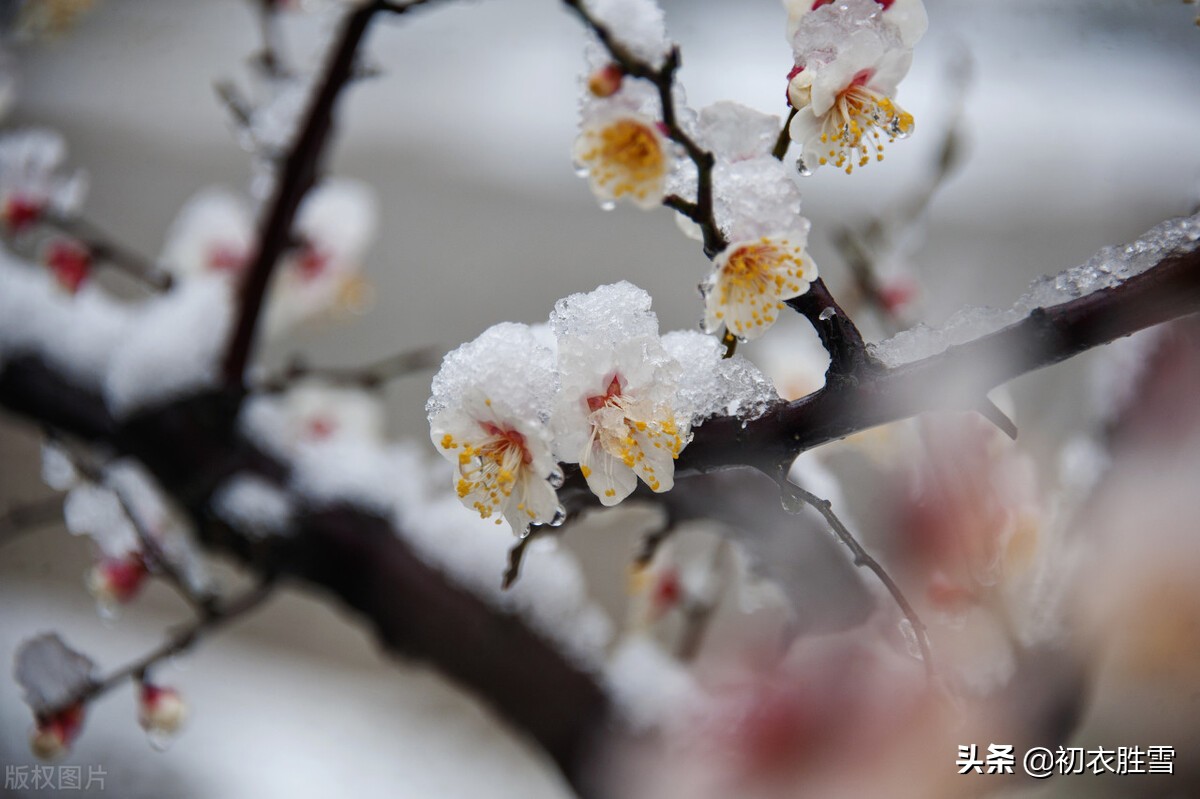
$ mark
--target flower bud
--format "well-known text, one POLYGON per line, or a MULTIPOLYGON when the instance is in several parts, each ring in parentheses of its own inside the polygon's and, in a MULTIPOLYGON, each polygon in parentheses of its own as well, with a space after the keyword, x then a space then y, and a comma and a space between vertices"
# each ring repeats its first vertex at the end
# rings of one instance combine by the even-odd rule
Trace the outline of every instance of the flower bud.
POLYGON ((588 89, 593 96, 600 98, 608 98, 620 90, 623 80, 624 74, 620 67, 613 62, 601 68, 596 70, 589 75, 587 82, 588 89))
POLYGON ((48 760, 57 758, 66 753, 82 728, 84 713, 83 704, 75 704, 65 710, 39 722, 30 742, 33 754, 40 759, 48 760))
POLYGON ((173 688, 157 686, 149 683, 142 683, 140 693, 138 713, 139 724, 149 733, 172 735, 180 729, 188 714, 188 708, 178 691, 173 688))
POLYGON ((143 585, 148 574, 145 564, 140 556, 134 554, 121 558, 105 558, 94 566, 87 579, 88 589, 100 604, 111 606, 126 603, 134 597, 143 585))
POLYGON ((90 274, 92 259, 90 251, 78 243, 68 239, 56 239, 48 244, 43 253, 44 262, 62 287, 72 294, 76 293, 81 285, 90 274))
POLYGON ((0 210, 0 219, 10 233, 19 233, 27 229, 38 221, 43 211, 43 204, 17 195, 9 197, 0 210))

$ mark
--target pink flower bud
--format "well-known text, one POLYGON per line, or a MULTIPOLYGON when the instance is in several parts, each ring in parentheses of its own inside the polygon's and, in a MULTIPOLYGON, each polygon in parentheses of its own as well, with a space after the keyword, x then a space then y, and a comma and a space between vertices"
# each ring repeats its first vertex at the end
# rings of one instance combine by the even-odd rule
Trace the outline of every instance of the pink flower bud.
POLYGON ((38 221, 44 209, 42 203, 17 195, 8 198, 0 212, 0 219, 12 234, 22 232, 38 221))
POLYGON ((89 276, 92 264, 91 253, 87 248, 76 242, 68 239, 57 239, 49 243, 43 253, 44 263, 54 275, 62 287, 72 294, 76 293, 81 285, 89 276))
POLYGON ((139 724, 149 733, 172 735, 178 731, 186 719, 188 711, 187 705, 181 697, 178 691, 173 688, 157 686, 149 683, 142 683, 139 700, 138 717, 139 724))
POLYGON ((148 574, 145 564, 141 557, 135 554, 120 558, 105 558, 94 566, 88 578, 88 588, 95 598, 103 604, 111 605, 122 604, 132 599, 142 587, 148 574))
POLYGON ((624 74, 621 68, 615 63, 611 63, 591 73, 586 84, 592 95, 601 98, 608 98, 620 90, 623 80, 624 74))
POLYGON ((41 759, 53 759, 65 754, 81 730, 84 718, 84 709, 82 704, 76 704, 44 720, 39 720, 37 727, 31 739, 31 748, 35 756, 41 759))

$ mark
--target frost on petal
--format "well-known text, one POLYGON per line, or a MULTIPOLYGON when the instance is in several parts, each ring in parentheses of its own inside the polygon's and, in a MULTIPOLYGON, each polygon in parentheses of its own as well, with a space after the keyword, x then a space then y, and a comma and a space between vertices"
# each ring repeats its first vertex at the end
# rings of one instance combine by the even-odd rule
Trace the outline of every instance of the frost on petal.
POLYGON ((181 277, 215 274, 230 276, 239 275, 246 269, 253 254, 255 233, 252 214, 248 203, 236 193, 220 187, 211 187, 202 190, 189 199, 178 213, 167 234, 161 257, 163 265, 174 274, 181 277))
POLYGON ((89 536, 103 556, 115 559, 122 559, 141 550, 140 540, 136 530, 124 511, 118 497, 112 490, 86 482, 74 488, 65 497, 63 510, 66 525, 71 534, 89 536))
POLYGON ((458 468, 456 489, 461 501, 487 519, 497 514, 507 519, 515 532, 523 531, 532 523, 549 523, 559 514, 554 482, 561 477, 550 450, 549 420, 551 404, 557 384, 551 351, 539 345, 527 325, 505 323, 491 327, 476 339, 448 353, 433 381, 432 393, 426 407, 431 427, 431 438, 441 454, 458 468))
POLYGON ((24 694, 23 699, 37 717, 53 711, 62 709, 77 701, 94 683, 95 664, 91 659, 66 645, 56 633, 45 633, 23 643, 16 652, 14 675, 24 694))
POLYGON ((769 155, 735 162, 717 161, 712 177, 713 183, 714 216, 723 234, 729 241, 742 241, 794 231, 798 235, 807 236, 809 224, 801 215, 801 194, 793 175, 793 170, 769 155))
POLYGON ((720 101, 700 110, 698 122, 698 135, 700 140, 718 159, 733 162, 769 156, 780 133, 781 123, 779 117, 762 113, 748 107, 729 101, 720 101))
POLYGON ((951 347, 999 330, 1020 321, 1036 308, 1048 308, 1105 289, 1121 285, 1125 281, 1150 269, 1167 257, 1200 249, 1200 214, 1164 221, 1129 244, 1104 248, 1085 263, 1052 276, 1035 279, 1012 307, 1004 310, 984 307, 971 307, 960 310, 937 328, 919 325, 870 347, 872 354, 886 365, 895 366, 935 355, 951 347))
POLYGON ((219 278, 208 277, 185 282, 166 294, 156 297, 140 306, 126 337, 112 354, 112 363, 104 389, 106 401, 114 414, 124 416, 143 408, 167 402, 212 386, 217 382, 219 365, 233 318, 232 298, 229 283, 219 278))
MULTIPOLYGON (((789 102, 798 110, 789 130, 790 137, 803 145, 802 170, 807 173, 830 162, 849 173, 873 160, 882 160, 884 143, 909 135, 914 128, 913 118, 894 101, 895 89, 910 67, 912 52, 899 27, 888 21, 888 12, 871 0, 848 0, 819 7, 801 18, 792 37, 798 72, 791 77, 788 89, 789 102)), ((896 20, 909 20, 916 11, 897 12, 896 20)))
POLYGON ((798 229, 791 235, 731 243, 714 261, 714 272, 703 286, 705 298, 705 330, 715 333, 722 325, 741 340, 757 339, 776 321, 784 301, 805 293, 817 274, 816 266, 805 251, 806 235, 798 229))
POLYGON ((634 474, 655 491, 668 491, 673 485, 673 462, 687 442, 689 418, 679 416, 674 404, 679 367, 663 347, 658 335, 657 318, 650 309, 650 295, 626 281, 559 300, 550 319, 558 340, 558 368, 561 384, 554 412, 555 450, 560 460, 579 463, 588 485, 606 506, 618 503, 634 489, 634 474))
POLYGON ((587 9, 595 19, 605 26, 620 45, 626 48, 636 57, 655 67, 661 63, 669 48, 666 33, 664 13, 655 0, 586 0, 587 9))
POLYGON ((674 331, 663 336, 663 346, 682 367, 675 403, 676 408, 690 418, 693 425, 707 418, 720 415, 751 419, 759 416, 780 399, 769 379, 753 364, 740 355, 724 358, 724 347, 716 338, 696 331, 674 331))

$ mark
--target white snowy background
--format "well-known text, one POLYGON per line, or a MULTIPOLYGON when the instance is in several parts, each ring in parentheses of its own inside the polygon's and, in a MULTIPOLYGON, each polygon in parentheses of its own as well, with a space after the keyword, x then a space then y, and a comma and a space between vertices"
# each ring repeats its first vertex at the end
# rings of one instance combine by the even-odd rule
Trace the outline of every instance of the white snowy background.
MULTIPOLYGON (((695 287, 708 265, 694 244, 680 236, 668 213, 602 212, 570 166, 582 37, 578 23, 552 0, 458 2, 376 26, 368 51, 384 76, 353 88, 342 109, 331 170, 372 183, 382 206, 381 234, 367 261, 377 303, 366 315, 340 325, 312 326, 267 350, 272 364, 299 350, 318 363, 366 362, 421 343, 452 346, 500 320, 540 321, 557 298, 626 277, 651 292, 664 329, 693 328, 700 317, 695 287)), ((1102 246, 1129 240, 1166 216, 1188 211, 1200 196, 1200 104, 1193 101, 1200 67, 1200 32, 1178 0, 927 0, 932 25, 898 98, 916 116, 918 133, 851 178, 827 169, 803 184, 815 258, 835 289, 845 280, 824 229, 894 202, 923 173, 945 111, 945 66, 956 51, 969 50, 977 76, 967 100, 968 161, 932 207, 928 237, 916 260, 933 322, 965 303, 1009 305, 1031 278, 1082 262, 1102 246)), ((122 796, 319 797, 353 790, 363 795, 533 797, 565 795, 555 776, 472 700, 425 671, 378 655, 368 635, 315 598, 286 594, 251 619, 207 642, 171 679, 191 701, 195 718, 167 754, 151 753, 134 721, 132 696, 119 690, 96 704, 69 763, 105 765, 109 791, 122 796)), ((17 52, 20 99, 10 123, 48 125, 67 135, 73 161, 91 173, 88 215, 144 252, 155 253, 176 210, 197 188, 214 183, 243 186, 249 168, 213 98, 213 80, 244 76, 243 60, 257 44, 251 14, 239 0, 104 0, 70 37, 17 52)), ((0 664, 26 636, 51 627, 109 667, 148 647, 182 610, 164 590, 152 590, 112 625, 101 624, 81 581, 88 562, 83 543, 49 528, 0 549, 0 664)), ((774 0, 666 1, 669 31, 684 47, 683 79, 694 106, 729 98, 781 115, 790 54, 782 36, 783 12, 774 0)), ((1072 422, 1082 366, 1073 363, 1016 384, 1016 401, 1045 430, 1072 422)), ((5 419, 0 427, 0 506, 37 495, 34 436, 5 419)), ((613 608, 619 605, 628 534, 571 536, 587 559, 596 593, 613 608)), ((0 764, 25 763, 29 717, 11 680, 0 680, 0 764)), ((389 393, 392 433, 425 440, 426 376, 404 379, 389 393)), ((294 52, 307 53, 321 23, 305 22, 294 52)))

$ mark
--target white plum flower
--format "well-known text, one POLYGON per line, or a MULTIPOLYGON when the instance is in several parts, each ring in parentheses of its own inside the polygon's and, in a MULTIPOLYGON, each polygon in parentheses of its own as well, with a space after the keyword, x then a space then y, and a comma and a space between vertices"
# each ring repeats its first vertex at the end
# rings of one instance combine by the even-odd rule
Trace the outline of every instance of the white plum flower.
POLYGON ((315 381, 306 381, 291 387, 282 398, 282 409, 287 438, 292 442, 301 445, 342 441, 382 444, 385 431, 385 420, 383 407, 376 396, 362 389, 335 386, 315 381))
POLYGON ((733 242, 714 259, 714 271, 702 286, 705 302, 704 328, 708 332, 716 332, 723 325, 732 334, 742 340, 752 340, 761 336, 776 320, 785 301, 804 294, 817 276, 817 268, 806 252, 808 221, 800 218, 791 231, 733 242))
POLYGON ((581 108, 581 131, 574 144, 573 158, 580 171, 588 177, 591 190, 605 206, 618 200, 627 199, 643 209, 651 209, 660 204, 667 190, 667 182, 676 162, 674 147, 665 134, 658 120, 661 108, 656 91, 646 81, 625 79, 613 94, 598 97, 589 90, 581 108))
POLYGON ((804 293, 816 276, 816 268, 805 252, 809 222, 800 215, 802 197, 789 169, 771 154, 780 129, 779 119, 727 101, 703 109, 698 118, 698 135, 716 157, 713 172, 714 218, 730 245, 714 259, 714 271, 702 285, 706 303, 704 328, 715 333, 723 326, 739 338, 750 339, 760 336, 776 320, 783 301, 804 293))
MULTIPOLYGON (((376 203, 368 187, 350 180, 330 180, 318 186, 307 196, 298 211, 294 234, 299 245, 284 255, 272 283, 266 311, 267 330, 275 335, 304 321, 336 309, 360 307, 367 289, 359 273, 365 252, 373 237, 377 219, 376 203)), ((162 255, 164 266, 181 279, 218 274, 237 286, 257 252, 257 234, 251 203, 239 194, 223 188, 208 188, 193 196, 180 211, 167 236, 162 255)))
POLYGON ((167 234, 161 257, 163 263, 175 276, 184 278, 213 274, 242 274, 253 256, 255 235, 252 212, 246 200, 230 190, 218 187, 209 187, 193 195, 178 213, 167 234))
POLYGON ((563 461, 578 462, 589 487, 605 506, 615 505, 632 493, 639 477, 652 491, 663 492, 673 488, 675 460, 687 442, 690 420, 677 414, 674 403, 680 366, 668 355, 658 336, 658 324, 647 293, 626 281, 559 300, 550 319, 558 341, 558 366, 561 385, 554 413, 555 448, 563 461))
POLYGON ((356 309, 362 306, 367 290, 360 273, 364 256, 374 238, 378 215, 377 204, 372 191, 362 182, 338 179, 324 182, 307 196, 298 210, 295 233, 301 244, 283 262, 272 288, 272 301, 267 318, 268 328, 278 331, 333 309, 356 309))
POLYGON ((427 404, 432 439, 439 452, 457 468, 456 491, 462 503, 485 518, 501 515, 519 535, 532 524, 554 523, 561 517, 555 489, 563 477, 552 454, 548 423, 556 384, 552 353, 539 344, 527 325, 505 323, 493 326, 475 339, 448 354, 433 381, 431 398, 427 404))
POLYGON ((82 205, 87 186, 86 176, 80 171, 65 170, 66 147, 63 138, 56 132, 43 129, 30 129, 3 134, 0 138, 0 220, 9 231, 19 232, 35 222, 46 212, 68 217, 82 205))
POLYGON ((849 172, 874 160, 882 160, 884 143, 909 135, 914 127, 913 117, 893 100, 899 83, 911 65, 912 51, 906 37, 912 38, 917 27, 908 23, 915 15, 890 17, 891 11, 873 0, 846 0, 837 4, 821 5, 801 17, 792 38, 796 62, 788 87, 788 99, 796 112, 789 129, 790 138, 803 145, 802 170, 808 173, 824 164, 832 164, 849 172), (907 22, 905 30, 891 20, 907 22))

